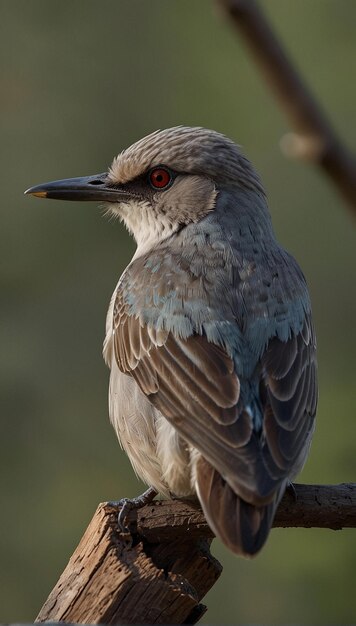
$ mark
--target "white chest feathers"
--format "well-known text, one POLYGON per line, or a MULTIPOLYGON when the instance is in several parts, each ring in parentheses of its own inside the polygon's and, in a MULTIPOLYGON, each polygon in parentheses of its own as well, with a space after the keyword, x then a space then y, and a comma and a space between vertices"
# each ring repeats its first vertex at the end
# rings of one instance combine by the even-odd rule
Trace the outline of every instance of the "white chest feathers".
POLYGON ((157 244, 171 236, 179 228, 179 224, 165 213, 154 211, 151 204, 147 201, 141 201, 131 200, 130 202, 110 206, 110 213, 114 215, 124 222, 128 230, 135 238, 137 245, 137 249, 133 259, 137 258, 156 246, 157 244))

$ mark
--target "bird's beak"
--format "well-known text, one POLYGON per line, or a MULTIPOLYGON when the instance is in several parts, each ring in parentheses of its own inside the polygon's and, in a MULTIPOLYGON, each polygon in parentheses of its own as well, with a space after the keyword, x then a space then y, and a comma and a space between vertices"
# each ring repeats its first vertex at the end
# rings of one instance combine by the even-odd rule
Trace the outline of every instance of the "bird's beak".
POLYGON ((27 189, 24 193, 39 197, 66 200, 117 202, 123 201, 133 195, 121 187, 114 187, 108 180, 108 175, 106 172, 98 175, 59 180, 41 184, 27 189))

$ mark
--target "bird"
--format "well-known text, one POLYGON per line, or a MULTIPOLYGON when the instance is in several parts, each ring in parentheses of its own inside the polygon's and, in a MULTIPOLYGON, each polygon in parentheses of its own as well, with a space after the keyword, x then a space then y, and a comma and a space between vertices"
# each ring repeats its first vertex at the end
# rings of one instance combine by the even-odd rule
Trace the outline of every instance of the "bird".
POLYGON ((197 498, 211 529, 234 554, 249 558, 257 554, 267 540, 280 499, 306 462, 314 430, 318 394, 317 385, 316 342, 308 286, 297 261, 276 241, 265 191, 258 173, 239 145, 221 133, 199 127, 179 126, 151 133, 117 154, 108 170, 102 174, 55 181, 30 188, 25 193, 44 198, 99 202, 126 225, 138 247, 116 286, 108 310, 103 354, 110 371, 109 396, 109 417, 138 477, 149 487, 135 505, 140 506, 158 494, 168 498, 197 498))

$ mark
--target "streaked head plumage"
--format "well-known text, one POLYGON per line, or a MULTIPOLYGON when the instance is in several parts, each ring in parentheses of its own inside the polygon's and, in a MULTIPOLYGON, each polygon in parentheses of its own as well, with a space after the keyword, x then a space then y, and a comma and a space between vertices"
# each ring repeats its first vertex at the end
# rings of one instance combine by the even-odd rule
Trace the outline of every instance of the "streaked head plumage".
POLYGON ((182 173, 208 176, 217 183, 238 185, 264 193, 260 178, 250 162, 243 154, 238 145, 221 133, 200 127, 190 127, 178 126, 163 130, 158 130, 139 140, 123 151, 114 159, 109 171, 109 178, 112 183, 124 184, 143 174, 158 165, 165 165, 175 171, 182 173))
POLYGON ((183 225, 198 221, 214 209, 219 191, 223 189, 242 189, 264 196, 264 191, 259 177, 249 160, 242 153, 239 146, 222 134, 215 131, 199 127, 187 127, 179 126, 163 130, 159 130, 141 139, 120 153, 113 161, 108 173, 109 184, 130 190, 137 196, 132 200, 109 205, 109 212, 121 218, 137 241, 139 254, 173 234, 183 225), (164 188, 152 189, 151 173, 162 172, 154 168, 165 168, 171 181, 164 188))

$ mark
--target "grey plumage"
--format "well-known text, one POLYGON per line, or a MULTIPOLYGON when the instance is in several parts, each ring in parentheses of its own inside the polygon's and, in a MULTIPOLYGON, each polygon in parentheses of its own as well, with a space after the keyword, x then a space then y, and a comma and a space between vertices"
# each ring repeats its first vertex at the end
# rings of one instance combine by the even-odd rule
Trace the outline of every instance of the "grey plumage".
MULTIPOLYGON (((116 157, 108 175, 95 182, 98 193, 112 194, 111 210, 124 220, 138 242, 137 252, 118 283, 108 313, 104 356, 111 369, 110 392, 110 417, 139 477, 164 494, 182 496, 197 493, 210 526, 231 550, 247 556, 255 554, 265 542, 284 489, 304 465, 313 433, 317 399, 315 340, 308 289, 298 264, 275 240, 262 184, 252 166, 234 143, 217 133, 203 129, 176 128, 151 134, 116 157), (156 167, 168 168, 169 184, 161 190, 151 188, 149 174, 156 167)), ((59 197, 54 183, 29 192, 59 197)))

